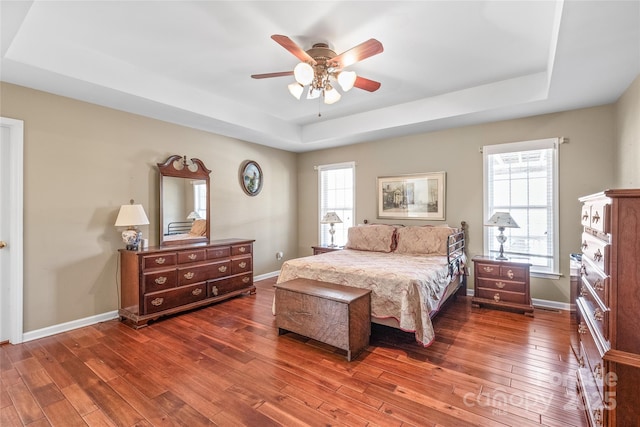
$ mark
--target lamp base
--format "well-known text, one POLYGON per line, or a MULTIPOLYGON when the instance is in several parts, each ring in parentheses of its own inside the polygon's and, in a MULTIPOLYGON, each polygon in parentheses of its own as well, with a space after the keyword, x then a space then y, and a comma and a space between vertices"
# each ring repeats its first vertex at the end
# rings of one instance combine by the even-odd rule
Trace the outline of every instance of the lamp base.
POLYGON ((122 236, 123 241, 126 245, 126 250, 138 251, 140 242, 141 241, 142 233, 140 230, 134 228, 130 228, 123 231, 122 236))

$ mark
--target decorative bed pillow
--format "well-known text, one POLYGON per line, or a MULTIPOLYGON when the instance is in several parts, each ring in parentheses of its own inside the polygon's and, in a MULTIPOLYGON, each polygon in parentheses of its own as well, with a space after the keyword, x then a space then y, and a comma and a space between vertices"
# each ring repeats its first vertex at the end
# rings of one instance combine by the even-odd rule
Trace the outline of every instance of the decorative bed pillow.
POLYGON ((367 225, 348 228, 348 240, 345 247, 348 249, 353 249, 366 251, 387 252, 392 252, 394 245, 396 228, 392 226, 379 224, 380 225, 367 225))
POLYGON ((431 255, 447 255, 447 237, 457 230, 447 226, 412 226, 397 229, 397 243, 395 253, 431 255))
POLYGON ((195 220, 189 232, 190 236, 205 236, 206 234, 206 220, 204 219, 199 219, 195 220))

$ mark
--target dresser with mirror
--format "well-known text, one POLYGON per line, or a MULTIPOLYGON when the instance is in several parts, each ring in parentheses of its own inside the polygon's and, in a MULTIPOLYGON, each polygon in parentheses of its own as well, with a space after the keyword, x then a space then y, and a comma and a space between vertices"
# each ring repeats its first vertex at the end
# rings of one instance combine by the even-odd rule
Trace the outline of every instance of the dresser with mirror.
POLYGON ((201 160, 175 155, 169 157, 165 162, 157 164, 159 176, 159 245, 138 250, 120 249, 120 302, 119 315, 121 320, 137 329, 162 316, 174 314, 224 300, 241 294, 256 293, 253 281, 253 239, 228 239, 210 240, 210 172, 201 160))

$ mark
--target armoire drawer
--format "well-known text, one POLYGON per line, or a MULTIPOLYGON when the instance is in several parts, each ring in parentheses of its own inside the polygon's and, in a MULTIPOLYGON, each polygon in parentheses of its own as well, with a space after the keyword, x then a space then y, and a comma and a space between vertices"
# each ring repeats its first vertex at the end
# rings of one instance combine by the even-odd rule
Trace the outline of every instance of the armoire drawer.
POLYGON ((610 247, 609 243, 602 240, 595 236, 585 232, 582 235, 582 240, 581 247, 584 259, 586 257, 595 266, 607 275, 610 274, 609 268, 610 262, 610 247))
POLYGON ((595 266, 589 259, 583 258, 582 261, 582 265, 580 270, 581 274, 581 285, 587 288, 591 288, 592 292, 601 300, 605 307, 610 307, 610 276, 605 275, 603 271, 595 266))

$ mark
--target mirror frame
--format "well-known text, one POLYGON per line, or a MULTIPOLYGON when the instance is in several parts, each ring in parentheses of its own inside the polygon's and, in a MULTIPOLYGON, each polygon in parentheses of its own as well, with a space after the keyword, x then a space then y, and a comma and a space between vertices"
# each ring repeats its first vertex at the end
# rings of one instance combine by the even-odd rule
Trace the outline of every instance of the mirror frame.
POLYGON ((166 159, 163 163, 157 163, 159 174, 159 228, 160 232, 159 237, 159 246, 195 243, 208 242, 210 238, 210 219, 211 215, 210 208, 210 176, 211 170, 207 169, 203 162, 197 158, 193 158, 188 161, 186 156, 172 155, 166 159), (173 177, 197 180, 204 180, 206 183, 206 204, 207 208, 206 225, 206 235, 202 237, 165 241, 163 227, 164 219, 163 177, 173 177))

